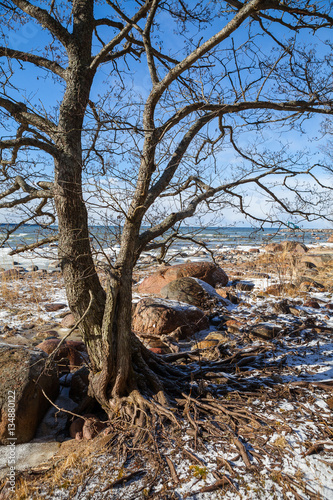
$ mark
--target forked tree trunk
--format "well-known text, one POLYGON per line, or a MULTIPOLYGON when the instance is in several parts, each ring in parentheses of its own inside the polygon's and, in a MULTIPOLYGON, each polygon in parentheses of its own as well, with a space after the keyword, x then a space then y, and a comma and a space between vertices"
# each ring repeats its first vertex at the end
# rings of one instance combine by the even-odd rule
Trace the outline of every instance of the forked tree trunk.
POLYGON ((58 218, 59 236, 59 245, 58 250, 69 306, 77 321, 90 358, 90 394, 94 396, 107 412, 111 411, 113 401, 126 397, 135 391, 158 392, 162 390, 162 385, 149 364, 151 360, 159 367, 155 356, 147 350, 131 332, 132 273, 136 258, 136 247, 141 221, 137 216, 135 223, 128 220, 123 229, 120 252, 115 265, 111 271, 107 291, 103 289, 96 271, 89 239, 88 216, 82 192, 82 131, 85 113, 89 99, 90 90, 94 75, 90 68, 92 35, 92 2, 85 8, 84 3, 76 5, 78 15, 75 27, 76 38, 80 43, 73 42, 70 49, 65 92, 60 108, 56 145, 61 154, 55 162, 54 199, 58 218), (85 31, 90 26, 90 33, 85 31))
POLYGON ((155 356, 143 346, 131 331, 132 299, 132 275, 135 262, 135 248, 140 226, 139 222, 134 226, 127 222, 123 230, 120 253, 110 275, 106 292, 102 287, 94 263, 90 245, 87 213, 81 190, 81 183, 77 181, 79 173, 74 167, 79 161, 78 156, 76 161, 58 165, 55 187, 56 193, 55 200, 58 217, 59 233, 59 254, 69 306, 77 321, 83 317, 79 327, 88 352, 90 363, 90 392, 108 413, 112 412, 115 402, 137 391, 143 393, 156 394, 164 390, 162 384, 154 370, 149 367, 151 360, 156 367, 158 363, 155 356))

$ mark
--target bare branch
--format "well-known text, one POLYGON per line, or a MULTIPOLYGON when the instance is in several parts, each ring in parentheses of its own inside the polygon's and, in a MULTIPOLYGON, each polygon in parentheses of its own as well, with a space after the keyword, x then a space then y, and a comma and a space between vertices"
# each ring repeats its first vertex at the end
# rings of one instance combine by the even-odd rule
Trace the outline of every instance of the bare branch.
POLYGON ((48 199, 53 197, 53 183, 43 183, 42 186, 46 189, 38 189, 31 186, 20 176, 16 176, 13 182, 12 186, 5 191, 0 194, 0 199, 3 199, 11 195, 20 189, 29 194, 27 196, 9 201, 0 203, 0 208, 12 208, 16 206, 24 204, 35 199, 48 199))
POLYGON ((50 134, 55 131, 56 127, 51 121, 41 116, 34 112, 31 112, 24 103, 18 102, 0 97, 0 106, 9 112, 12 117, 18 122, 24 124, 29 124, 36 127, 40 130, 50 134))
POLYGON ((62 78, 65 79, 66 74, 66 70, 62 66, 56 62, 34 54, 11 49, 6 47, 0 47, 0 57, 6 57, 31 63, 38 67, 42 67, 51 71, 62 78))
POLYGON ((34 138, 28 137, 19 137, 21 138, 2 140, 0 138, 0 150, 5 149, 10 149, 14 148, 16 152, 22 147, 30 147, 39 149, 44 151, 48 153, 54 157, 55 159, 59 154, 58 150, 53 145, 34 138))
POLYGON ((233 19, 220 31, 186 57, 167 74, 159 84, 154 87, 147 101, 146 108, 146 127, 150 129, 153 111, 160 97, 168 86, 180 76, 185 71, 195 63, 199 58, 204 56, 208 52, 228 37, 259 7, 263 0, 251 0, 248 4, 244 5, 240 11, 236 13, 233 19))
POLYGON ((54 36, 67 48, 72 42, 71 36, 67 29, 63 27, 61 23, 59 22, 53 17, 45 10, 37 6, 32 4, 26 0, 10 0, 25 13, 36 20, 42 27, 47 29, 54 36))
MULTIPOLYGON (((151 5, 152 0, 146 0, 146 2, 132 18, 132 19, 127 21, 127 23, 115 37, 101 49, 99 53, 94 57, 91 63, 90 68, 92 70, 96 70, 97 68, 113 50, 128 34, 135 24, 146 15, 151 5)), ((115 8, 117 7, 109 1, 107 2, 115 8)))

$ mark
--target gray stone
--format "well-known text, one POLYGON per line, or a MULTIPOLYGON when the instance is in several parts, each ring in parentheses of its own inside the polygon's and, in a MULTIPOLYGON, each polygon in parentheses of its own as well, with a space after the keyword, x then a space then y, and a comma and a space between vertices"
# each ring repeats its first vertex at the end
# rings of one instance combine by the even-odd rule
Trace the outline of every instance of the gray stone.
POLYGON ((183 277, 170 282, 161 289, 160 293, 161 297, 190 304, 203 309, 209 308, 212 302, 223 302, 223 298, 216 292, 214 288, 203 281, 202 280, 190 277, 183 277))
POLYGON ((256 336, 263 337, 261 338, 267 339, 271 339, 277 336, 280 331, 281 331, 281 327, 273 326, 265 324, 259 324, 251 328, 250 333, 256 336))
POLYGON ((332 262, 333 262, 333 253, 313 254, 307 253, 307 255, 302 258, 301 262, 309 264, 309 263, 315 266, 320 267, 324 266, 332 262))

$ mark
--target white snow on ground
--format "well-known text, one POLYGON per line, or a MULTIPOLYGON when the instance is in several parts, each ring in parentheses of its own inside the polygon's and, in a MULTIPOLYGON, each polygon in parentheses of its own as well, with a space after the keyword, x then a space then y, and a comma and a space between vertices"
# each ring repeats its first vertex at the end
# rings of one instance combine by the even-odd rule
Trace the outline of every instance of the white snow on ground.
MULTIPOLYGON (((333 445, 332 412, 333 403, 329 391, 316 391, 309 389, 309 399, 301 404, 282 398, 277 402, 252 399, 247 408, 273 423, 275 428, 281 426, 281 431, 273 430, 267 443, 281 448, 281 462, 277 463, 272 455, 261 455, 260 449, 251 449, 241 435, 248 452, 253 470, 248 470, 234 448, 226 453, 222 438, 205 443, 206 451, 193 451, 193 441, 188 436, 183 438, 183 446, 197 456, 204 465, 196 467, 192 460, 187 460, 172 448, 163 451, 174 463, 180 484, 164 483, 162 479, 154 487, 155 499, 166 485, 173 490, 177 499, 192 498, 196 500, 242 499, 251 500, 320 500, 333 500, 333 445), (226 474, 234 486, 205 493, 199 490, 217 482, 213 473, 218 470, 226 474), (285 491, 281 484, 281 477, 290 480, 302 480, 303 490, 294 485, 294 493, 285 491), (219 458, 228 460, 235 474, 234 479, 226 469, 219 467, 219 458), (312 444, 320 444, 322 452, 311 455, 305 454, 312 444), (322 438, 323 428, 327 430, 327 438, 322 438)), ((265 353, 266 368, 281 363, 278 375, 280 384, 295 388, 299 382, 324 382, 333 381, 333 317, 327 309, 315 309, 297 305, 298 310, 328 328, 315 339, 307 338, 306 326, 296 337, 280 337, 271 341, 272 350, 265 353)), ((121 486, 104 489, 118 478, 120 465, 114 457, 102 452, 95 457, 94 474, 77 489, 75 496, 70 496, 66 487, 56 488, 51 495, 43 491, 43 483, 40 488, 40 498, 52 499, 95 500, 133 500, 146 498, 140 489, 144 484, 145 477, 136 477, 121 486), (105 480, 106 469, 109 476, 105 480)), ((59 312, 46 313, 42 304, 22 301, 15 304, 20 313, 3 307, 0 311, 0 324, 19 329, 28 314, 29 320, 46 322, 59 321, 59 312)), ((53 442, 35 442, 17 446, 18 469, 24 467, 24 463, 29 456, 29 465, 33 467, 57 452, 60 443, 53 442)), ((238 310, 239 316, 247 318, 250 311, 266 306, 266 312, 272 310, 270 304, 278 301, 276 297, 259 297, 235 290, 238 295, 245 298, 248 305, 233 306, 230 311, 238 310)), ((66 302, 65 292, 60 283, 55 281, 52 287, 44 287, 36 281, 35 286, 40 287, 45 302, 66 302)), ((278 324, 291 325, 294 319, 291 315, 280 314, 276 322, 262 320, 261 324, 278 324)), ((16 287, 18 297, 30 291, 24 280, 12 280, 12 287, 16 287)), ((255 285, 255 290, 265 290, 272 281, 266 278, 250 279, 255 285)), ((333 302, 329 292, 314 292, 310 295, 323 303, 333 302)), ((245 380, 255 380, 260 374, 260 370, 250 366, 245 380)), ((236 381, 236 376, 221 372, 221 376, 236 381)), ((0 454, 0 470, 4 465, 4 448, 0 454)), ((144 473, 151 473, 148 463, 144 473)), ((75 475, 75 466, 68 475, 75 475)), ((268 371, 267 380, 273 380, 268 371)), ((248 319, 246 324, 251 324, 252 319, 248 319)), ((160 303, 172 302, 164 300, 160 303)), ((184 307, 183 303, 176 307, 184 307)))

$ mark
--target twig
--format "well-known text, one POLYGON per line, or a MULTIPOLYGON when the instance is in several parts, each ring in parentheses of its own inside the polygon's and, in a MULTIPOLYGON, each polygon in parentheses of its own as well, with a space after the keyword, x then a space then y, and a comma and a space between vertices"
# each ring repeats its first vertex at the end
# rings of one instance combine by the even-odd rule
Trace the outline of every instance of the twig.
POLYGON ((61 408, 54 403, 46 394, 42 387, 38 384, 45 398, 49 401, 51 405, 55 407, 58 411, 63 412, 84 420, 87 420, 87 418, 81 415, 77 414, 65 409, 61 408))
POLYGON ((55 356, 60 349, 60 348, 65 341, 73 332, 83 320, 85 318, 89 311, 91 307, 93 299, 93 295, 90 289, 89 291, 90 300, 86 310, 84 313, 71 329, 61 340, 55 349, 50 354, 48 358, 48 363, 53 360, 55 356))
POLYGON ((185 494, 184 497, 185 498, 196 495, 200 493, 211 492, 215 491, 218 489, 224 487, 222 486, 230 485, 234 487, 234 486, 230 480, 225 476, 223 476, 223 477, 212 484, 201 488, 200 489, 190 493, 185 494))
POLYGON ((226 467, 232 477, 236 476, 235 475, 235 473, 228 460, 225 459, 220 457, 217 457, 218 468, 226 467))
POLYGON ((179 484, 180 481, 178 476, 174 465, 170 458, 167 456, 165 456, 166 461, 170 470, 171 475, 174 482, 174 483, 179 484))
POLYGON ((205 463, 198 457, 193 453, 185 448, 182 451, 190 458, 195 461, 199 464, 201 465, 205 465, 205 463))
POLYGON ((235 437, 233 441, 239 451, 242 458, 247 468, 251 468, 252 466, 248 457, 245 447, 237 437, 235 437))
POLYGON ((119 485, 131 479, 137 475, 140 474, 140 475, 144 475, 148 472, 144 470, 139 470, 130 473, 114 481, 102 489, 101 492, 104 492, 114 487, 115 486, 119 485))

